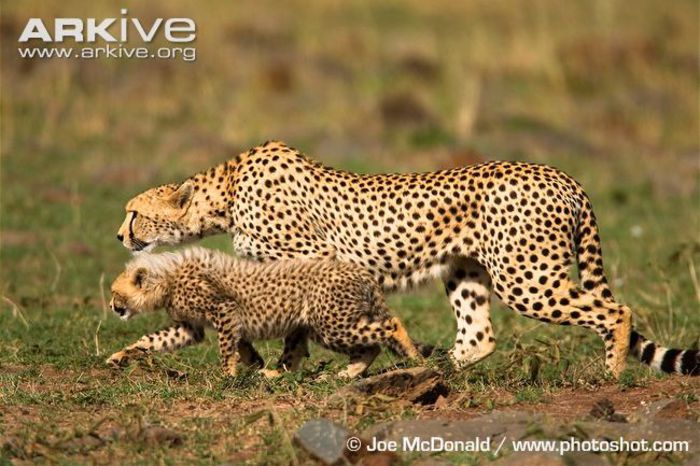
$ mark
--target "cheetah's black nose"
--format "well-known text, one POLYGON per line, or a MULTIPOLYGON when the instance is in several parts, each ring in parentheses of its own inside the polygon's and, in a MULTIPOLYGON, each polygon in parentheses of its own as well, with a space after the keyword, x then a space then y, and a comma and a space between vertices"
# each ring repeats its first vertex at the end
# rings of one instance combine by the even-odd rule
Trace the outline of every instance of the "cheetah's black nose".
POLYGON ((117 234, 117 236, 116 236, 118 241, 121 242, 123 241, 124 237, 122 234, 117 234))

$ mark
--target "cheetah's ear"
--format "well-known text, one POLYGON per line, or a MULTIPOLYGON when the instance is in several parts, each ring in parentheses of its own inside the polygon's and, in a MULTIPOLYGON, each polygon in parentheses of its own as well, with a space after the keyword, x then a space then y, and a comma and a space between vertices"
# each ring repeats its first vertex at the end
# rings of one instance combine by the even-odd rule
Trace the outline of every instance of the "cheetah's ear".
POLYGON ((147 269, 143 267, 140 267, 135 271, 133 280, 134 284, 137 288, 141 288, 147 276, 147 269))
POLYGON ((189 179, 180 185, 167 199, 173 207, 181 209, 188 205, 192 197, 193 193, 193 184, 189 179))

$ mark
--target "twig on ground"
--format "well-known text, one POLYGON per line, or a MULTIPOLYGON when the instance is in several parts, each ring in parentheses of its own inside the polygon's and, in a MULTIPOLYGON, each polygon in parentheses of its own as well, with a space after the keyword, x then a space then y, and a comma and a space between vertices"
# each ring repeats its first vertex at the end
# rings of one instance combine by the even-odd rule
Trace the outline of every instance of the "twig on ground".
POLYGON ((100 293, 102 306, 103 316, 104 320, 107 316, 108 312, 108 307, 106 297, 104 291, 104 283, 105 275, 103 271, 100 276, 99 283, 100 293))
POLYGON ((96 352, 96 356, 100 356, 99 338, 98 334, 102 323, 101 319, 98 323, 95 333, 94 337, 96 352))
POLYGON ((56 274, 52 282, 50 289, 52 293, 55 293, 62 273, 62 267, 56 256, 53 251, 49 250, 49 254, 53 261, 56 268, 56 274))
POLYGON ((689 271, 691 279, 696 295, 696 299, 700 302, 700 285, 692 259, 689 256, 688 261, 689 271))
POLYGON ((26 328, 29 328, 29 324, 21 308, 21 307, 5 296, 3 294, 2 299, 9 304, 12 308, 12 313, 14 318, 19 318, 22 322, 26 328))

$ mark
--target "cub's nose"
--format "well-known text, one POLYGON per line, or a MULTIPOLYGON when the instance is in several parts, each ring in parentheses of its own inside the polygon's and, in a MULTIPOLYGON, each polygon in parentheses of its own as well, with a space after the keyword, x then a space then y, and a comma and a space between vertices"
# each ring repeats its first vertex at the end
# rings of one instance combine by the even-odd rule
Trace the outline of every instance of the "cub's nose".
POLYGON ((121 234, 117 234, 116 237, 119 242, 122 242, 124 238, 125 237, 121 234))
POLYGON ((126 308, 120 307, 115 307, 114 310, 119 316, 123 316, 126 312, 126 308))

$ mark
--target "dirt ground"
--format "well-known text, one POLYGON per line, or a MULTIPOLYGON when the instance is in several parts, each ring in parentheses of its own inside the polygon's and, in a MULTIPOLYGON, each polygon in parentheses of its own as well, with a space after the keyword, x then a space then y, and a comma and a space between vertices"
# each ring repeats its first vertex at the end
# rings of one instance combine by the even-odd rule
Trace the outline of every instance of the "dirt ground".
MULTIPOLYGON (((170 400, 166 398, 139 399, 122 405, 61 403, 16 403, 2 406, 2 451, 17 464, 28 464, 37 460, 105 463, 128 460, 133 449, 156 448, 166 451, 176 448, 178 458, 183 461, 201 459, 200 443, 207 443, 212 458, 225 458, 234 462, 278 462, 268 454, 278 441, 291 451, 294 458, 310 461, 292 442, 295 430, 307 419, 322 417, 348 427, 349 432, 358 432, 377 423, 404 419, 409 411, 413 420, 436 419, 450 421, 473 419, 494 411, 483 405, 470 406, 470 392, 453 392, 429 406, 414 405, 403 399, 378 395, 354 395, 342 389, 311 400, 294 393, 255 393, 249 397, 232 396, 219 400, 196 398, 170 400), (207 437, 199 439, 201 427, 206 427, 207 437), (235 447, 229 442, 235 437, 235 447)), ((700 378, 666 377, 639 386, 623 388, 615 382, 595 387, 564 388, 546 395, 538 402, 518 401, 513 393, 501 389, 479 394, 493 400, 492 406, 542 415, 561 423, 591 419, 591 408, 602 399, 610 400, 617 413, 628 417, 659 400, 680 399, 659 415, 669 419, 683 419, 697 422, 700 418, 700 403, 696 400, 700 389, 700 378)), ((15 385, 14 390, 24 392, 28 400, 37 395, 46 397, 56 394, 75 397, 96 385, 109 384, 115 373, 107 369, 93 369, 81 372, 44 365, 39 368, 40 375, 15 385)), ((137 382, 156 376, 147 372, 132 375, 137 382)), ((21 367, 4 366, 5 373, 21 372, 21 367)), ((182 374, 169 374, 175 383, 183 383, 182 374)))

